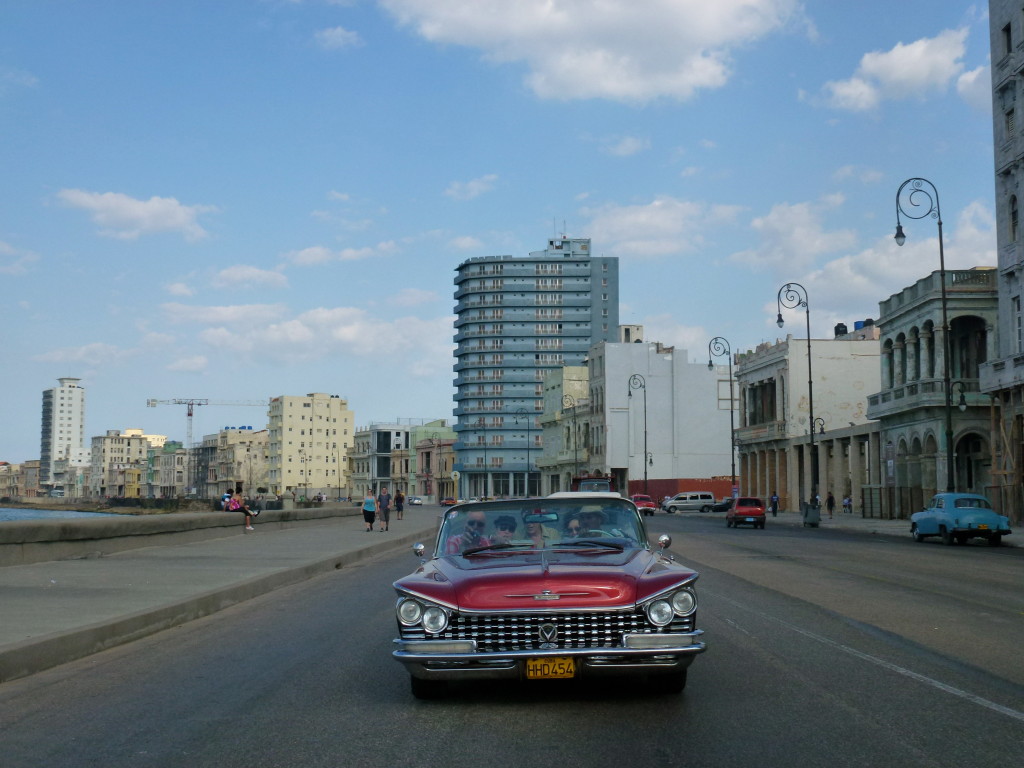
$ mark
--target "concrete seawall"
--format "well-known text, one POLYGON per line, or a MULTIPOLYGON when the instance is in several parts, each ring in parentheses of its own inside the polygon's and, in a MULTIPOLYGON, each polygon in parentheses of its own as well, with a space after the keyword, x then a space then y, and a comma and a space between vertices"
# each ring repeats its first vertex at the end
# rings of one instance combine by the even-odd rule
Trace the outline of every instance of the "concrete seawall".
MULTIPOLYGON (((124 515, 91 519, 78 518, 14 521, 0 523, 0 567, 70 559, 97 557, 143 547, 172 545, 218 538, 244 535, 242 514, 235 512, 179 512, 162 514, 124 515)), ((350 506, 325 506, 307 509, 264 510, 255 521, 259 527, 287 528, 308 521, 357 516, 361 516, 361 511, 350 506)))

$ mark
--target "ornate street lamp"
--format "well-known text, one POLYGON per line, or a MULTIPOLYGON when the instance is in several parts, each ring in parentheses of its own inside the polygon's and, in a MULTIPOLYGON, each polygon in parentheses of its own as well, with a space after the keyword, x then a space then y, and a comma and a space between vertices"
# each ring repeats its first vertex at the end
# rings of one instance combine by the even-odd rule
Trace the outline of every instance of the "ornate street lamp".
POLYGON ((645 378, 640 374, 632 374, 629 379, 628 397, 631 399, 633 395, 633 390, 638 389, 643 391, 644 435, 644 451, 645 461, 643 462, 644 470, 644 484, 645 494, 647 493, 648 485, 648 461, 646 460, 650 455, 648 451, 647 403, 645 378))
POLYGON ((818 434, 823 435, 825 434, 825 422, 822 416, 814 419, 813 425, 813 429, 817 430, 818 434))
POLYGON ((900 213, 910 219, 922 219, 928 217, 936 219, 938 228, 940 271, 940 287, 943 339, 943 380, 944 384, 947 492, 955 492, 955 474, 953 445, 952 412, 952 390, 950 376, 950 358, 951 354, 950 331, 947 312, 947 301, 942 224, 938 192, 933 183, 926 179, 916 177, 905 180, 898 189, 896 197, 896 212, 897 224, 894 238, 898 246, 902 246, 906 239, 900 220, 900 213))
POLYGON ((709 353, 708 370, 714 371, 713 357, 726 356, 728 361, 729 389, 730 440, 731 450, 731 485, 732 493, 736 494, 736 472, 735 459, 736 451, 734 417, 733 382, 733 373, 731 348, 728 341, 723 337, 718 336, 709 341, 709 353))
POLYGON ((959 389, 959 397, 957 405, 958 409, 962 412, 966 411, 968 406, 965 395, 967 388, 964 382, 960 381, 956 381, 951 384, 953 389, 959 389))
POLYGON ((793 309, 800 307, 805 308, 807 337, 808 393, 809 415, 810 449, 811 483, 811 499, 815 498, 817 494, 818 474, 818 461, 815 443, 815 422, 813 400, 812 353, 809 314, 809 305, 808 294, 805 288, 799 283, 791 282, 780 287, 777 298, 777 324, 779 328, 783 328, 784 322, 781 312, 782 307, 793 309))
POLYGON ((577 401, 572 395, 564 394, 562 398, 563 411, 570 408, 572 415, 572 439, 574 454, 574 472, 573 477, 579 477, 578 456, 578 441, 576 431, 577 426, 576 421, 577 417, 576 412, 577 401))

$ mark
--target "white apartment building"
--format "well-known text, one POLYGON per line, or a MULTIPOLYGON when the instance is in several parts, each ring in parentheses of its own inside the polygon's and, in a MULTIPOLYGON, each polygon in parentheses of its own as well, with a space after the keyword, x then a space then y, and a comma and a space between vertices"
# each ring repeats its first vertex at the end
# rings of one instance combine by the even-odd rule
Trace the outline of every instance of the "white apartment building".
POLYGON ((810 499, 817 472, 816 490, 823 499, 830 489, 838 499, 852 494, 855 508, 861 509, 863 487, 878 480, 869 473, 870 467, 878 467, 878 425, 868 419, 866 394, 875 390, 880 376, 879 330, 872 322, 866 321, 847 334, 845 324, 837 326, 835 339, 796 339, 787 334, 786 340, 760 344, 755 350, 735 355, 740 414, 736 424, 735 440, 739 460, 740 494, 766 497, 778 492, 783 509, 799 509, 799 501, 810 499))
POLYGON ((392 491, 395 456, 407 455, 410 448, 410 427, 402 424, 373 424, 356 430, 351 457, 351 484, 350 495, 357 496, 370 492, 375 494, 385 485, 392 491))
POLYGON ((310 393, 305 396, 280 396, 270 399, 268 434, 268 485, 271 494, 312 497, 321 492, 333 499, 349 489, 348 457, 354 442, 354 416, 346 400, 337 395, 310 393))
POLYGON ((58 462, 62 462, 62 468, 88 465, 89 455, 85 446, 84 428, 85 414, 85 389, 78 384, 79 378, 65 377, 58 379, 59 386, 42 391, 41 436, 39 482, 44 491, 51 489, 63 489, 63 472, 57 473, 58 462))

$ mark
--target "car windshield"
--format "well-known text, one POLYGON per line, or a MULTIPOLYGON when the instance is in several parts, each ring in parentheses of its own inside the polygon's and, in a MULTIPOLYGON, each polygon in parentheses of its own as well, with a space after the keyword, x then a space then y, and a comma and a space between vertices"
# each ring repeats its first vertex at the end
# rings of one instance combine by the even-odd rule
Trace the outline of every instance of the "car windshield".
POLYGON ((984 498, 956 498, 954 504, 955 508, 971 508, 992 509, 992 507, 988 500, 984 498))
POLYGON ((634 506, 622 498, 582 496, 474 503, 453 507, 444 514, 437 545, 436 555, 495 553, 528 549, 548 549, 569 548, 577 552, 589 542, 591 547, 605 551, 646 547, 646 534, 642 521, 634 506))

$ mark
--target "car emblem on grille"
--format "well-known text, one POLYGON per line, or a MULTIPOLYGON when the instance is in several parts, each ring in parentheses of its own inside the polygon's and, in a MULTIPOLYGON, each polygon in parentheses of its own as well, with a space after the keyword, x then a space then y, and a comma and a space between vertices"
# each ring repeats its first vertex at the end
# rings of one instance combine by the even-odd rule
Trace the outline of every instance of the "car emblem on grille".
POLYGON ((541 648, 552 648, 556 647, 556 641, 558 637, 558 631, 555 625, 551 623, 546 623, 539 626, 538 631, 538 636, 541 641, 541 648))

